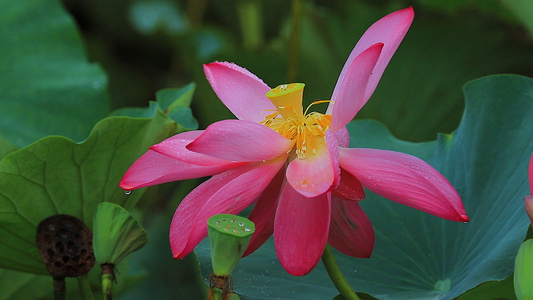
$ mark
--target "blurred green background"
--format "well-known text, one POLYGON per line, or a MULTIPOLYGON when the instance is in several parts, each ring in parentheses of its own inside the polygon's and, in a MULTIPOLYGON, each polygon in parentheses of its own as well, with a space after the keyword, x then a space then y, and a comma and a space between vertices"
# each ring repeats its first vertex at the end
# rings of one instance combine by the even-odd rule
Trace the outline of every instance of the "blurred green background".
MULTIPOLYGON (((397 138, 412 141, 433 141, 438 132, 449 133, 457 127, 464 110, 462 87, 468 81, 491 74, 510 73, 533 76, 533 0, 482 0, 350 1, 216 0, 63 0, 62 4, 77 26, 90 61, 101 65, 108 77, 108 95, 113 109, 125 107, 146 107, 160 88, 182 87, 192 82, 197 84, 191 108, 202 129, 214 121, 233 117, 217 98, 204 77, 202 65, 216 60, 234 62, 248 69, 273 87, 286 82, 302 82, 306 84, 304 98, 307 103, 320 99, 329 99, 343 64, 358 39, 371 24, 392 11, 413 5, 416 19, 392 60, 373 96, 356 118, 373 118, 385 124, 397 138)), ((194 180, 180 183, 172 183, 152 188, 145 194, 138 209, 144 216, 143 224, 147 227, 149 238, 147 246, 134 254, 126 270, 118 268, 119 273, 151 274, 118 298, 125 299, 205 299, 204 285, 193 254, 183 261, 172 260, 168 243, 168 226, 178 202, 199 182, 194 180)))
POLYGON ((376 119, 386 124, 398 138, 414 141, 432 140, 437 132, 450 132, 456 128, 463 111, 462 87, 467 81, 490 74, 507 73, 529 75, 533 74, 532 14, 525 18, 513 12, 525 13, 533 9, 532 1, 461 0, 375 1, 338 1, 224 0, 215 1, 201 0, 182 1, 172 0, 124 0, 102 1, 64 0, 65 6, 75 18, 83 36, 90 59, 101 64, 109 76, 109 89, 113 107, 130 106, 146 106, 147 100, 152 99, 156 90, 167 87, 179 87, 191 82, 198 83, 192 106, 202 128, 214 121, 232 117, 228 110, 218 101, 204 77, 202 64, 214 61, 231 61, 247 68, 273 87, 291 80, 306 83, 305 99, 309 102, 316 99, 329 99, 341 68, 353 47, 366 28, 389 12, 413 5, 416 14, 412 27, 390 64, 375 94, 357 117, 376 119), (297 21, 300 33, 295 35, 291 28, 294 3, 300 8, 297 21), (294 45, 290 39, 300 41, 294 45))

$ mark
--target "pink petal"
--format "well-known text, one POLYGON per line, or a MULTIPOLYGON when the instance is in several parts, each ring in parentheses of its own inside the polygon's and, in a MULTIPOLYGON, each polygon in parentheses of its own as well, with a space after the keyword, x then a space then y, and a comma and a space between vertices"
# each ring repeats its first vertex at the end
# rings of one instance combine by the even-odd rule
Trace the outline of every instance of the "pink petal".
POLYGON ((346 72, 339 80, 337 84, 328 109, 331 113, 332 118, 330 130, 335 131, 339 130, 352 120, 357 113, 366 103, 369 98, 365 98, 365 91, 369 83, 369 79, 382 51, 383 43, 378 43, 371 46, 356 57, 348 67, 346 72))
POLYGON ((354 257, 366 258, 370 257, 374 247, 375 237, 372 225, 370 221, 360 206, 358 202, 352 201, 345 201, 332 196, 331 209, 331 222, 328 241, 333 247, 342 253, 354 257))
POLYGON ((533 226, 533 196, 526 196, 524 199, 525 208, 528 215, 529 216, 531 225, 533 226))
POLYGON ((191 131, 181 133, 169 138, 158 144, 152 146, 150 149, 169 157, 192 164, 200 166, 209 166, 232 163, 232 161, 226 160, 205 155, 195 152, 189 150, 185 147, 201 135, 205 131, 201 130, 191 131))
POLYGON ((469 220, 464 209, 463 204, 457 192, 444 176, 424 161, 413 156, 393 151, 360 148, 356 149, 341 148, 340 155, 340 167, 358 178, 363 186, 373 192, 389 199, 448 220, 465 222, 469 220))
POLYGON ((211 166, 201 166, 189 164, 164 155, 151 150, 149 150, 130 166, 118 185, 125 190, 131 190, 156 185, 173 181, 203 177, 219 173, 243 164, 244 163, 234 163, 222 164, 211 166))
POLYGON ((350 138, 349 133, 346 127, 343 127, 337 131, 335 131, 333 132, 336 139, 339 147, 348 147, 349 145, 350 138))
POLYGON ((329 192, 314 198, 306 198, 292 188, 291 184, 285 184, 279 201, 276 213, 274 229, 274 239, 276 251, 281 264, 288 273, 297 276, 301 276, 307 274, 316 266, 320 259, 327 241, 331 215, 330 210, 331 198, 329 192))
POLYGON ((268 187, 264 191, 259 198, 248 218, 255 223, 255 232, 252 237, 243 256, 246 256, 252 253, 260 247, 273 233, 275 214, 280 193, 281 193, 281 188, 285 178, 285 170, 283 167, 270 183, 268 187))
POLYGON ((332 190, 332 194, 336 197, 342 200, 354 201, 358 201, 363 200, 366 196, 362 185, 360 181, 354 176, 341 168, 340 178, 341 176, 340 184, 336 188, 332 190))
POLYGON ((325 135, 326 142, 330 156, 331 164, 333 171, 334 179, 331 186, 336 188, 339 184, 341 179, 341 170, 339 166, 339 146, 337 138, 337 135, 330 130, 326 130, 325 135))
POLYGON ((363 35, 352 51, 341 72, 333 93, 332 99, 336 99, 343 88, 345 80, 353 61, 364 51, 376 43, 383 43, 384 45, 382 52, 370 77, 363 99, 363 103, 366 103, 374 91, 385 69, 396 50, 406 34, 414 18, 414 12, 411 6, 405 9, 394 12, 384 17, 373 24, 363 35))
POLYGON ((263 120, 265 116, 263 112, 267 110, 271 110, 276 109, 265 95, 271 88, 265 84, 262 80, 247 70, 235 64, 226 62, 215 62, 204 65, 204 71, 208 81, 219 98, 230 110, 238 119, 252 121, 258 123, 263 120))
POLYGON ((207 235, 207 218, 217 214, 237 214, 255 201, 264 190, 285 162, 283 157, 276 160, 265 162, 257 162, 233 169, 213 177, 196 188, 188 195, 184 199, 175 212, 170 228, 169 237, 174 258, 182 258, 192 251, 197 244, 207 235))
POLYGON ((289 163, 286 174, 287 180, 293 188, 306 197, 315 197, 328 191, 332 186, 336 186, 340 174, 340 170, 338 166, 338 148, 334 136, 331 132, 326 145, 321 137, 316 137, 317 151, 316 155, 308 152, 306 159, 300 159, 296 158, 289 163))
POLYGON ((294 142, 286 138, 269 128, 263 125, 249 121, 235 120, 224 120, 212 124, 208 126, 202 135, 201 135, 187 146, 189 150, 213 157, 233 161, 245 162, 267 160, 285 155, 292 147, 294 142))

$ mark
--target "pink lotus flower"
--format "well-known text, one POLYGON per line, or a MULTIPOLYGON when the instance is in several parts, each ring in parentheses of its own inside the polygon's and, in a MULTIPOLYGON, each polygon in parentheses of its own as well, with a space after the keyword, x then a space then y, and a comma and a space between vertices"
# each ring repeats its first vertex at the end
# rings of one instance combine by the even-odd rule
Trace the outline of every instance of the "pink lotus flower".
POLYGON ((238 119, 217 122, 202 130, 181 133, 154 146, 130 167, 119 185, 124 189, 129 190, 172 181, 214 175, 188 194, 177 209, 170 228, 170 244, 175 258, 184 258, 207 234, 206 220, 213 215, 223 213, 237 214, 249 205, 256 204, 249 217, 256 225, 256 231, 244 255, 254 251, 273 234, 278 257, 283 267, 292 275, 306 275, 318 263, 327 242, 344 254, 357 257, 369 257, 374 247, 374 234, 371 223, 357 202, 365 197, 363 187, 389 199, 452 221, 468 221, 461 199, 453 187, 439 172, 423 161, 413 156, 385 150, 348 148, 349 136, 345 127, 372 95, 387 65, 409 28, 415 14, 411 7, 390 14, 372 25, 353 49, 341 73, 330 101, 329 106, 325 114, 303 111, 302 102, 303 84, 288 84, 272 89, 250 72, 232 63, 216 62, 203 66, 207 77, 216 94, 238 119))
POLYGON ((526 196, 524 199, 525 208, 528 215, 529 216, 531 225, 533 226, 533 154, 530 159, 528 175, 529 175, 530 191, 530 196, 526 196))

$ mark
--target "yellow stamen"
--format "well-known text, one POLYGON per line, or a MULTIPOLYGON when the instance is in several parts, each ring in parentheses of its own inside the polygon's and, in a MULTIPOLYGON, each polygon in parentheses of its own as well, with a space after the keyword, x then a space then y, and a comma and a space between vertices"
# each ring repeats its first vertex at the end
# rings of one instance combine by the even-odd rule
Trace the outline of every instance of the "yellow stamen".
POLYGON ((325 131, 329 128, 331 121, 331 116, 315 112, 307 113, 310 107, 316 104, 331 102, 328 100, 321 100, 311 103, 303 113, 302 103, 303 89, 305 85, 301 83, 288 84, 281 85, 269 91, 266 95, 276 107, 273 113, 266 116, 261 123, 279 133, 289 139, 295 141, 296 154, 299 159, 304 159, 309 155, 318 154, 315 137, 325 137, 325 131))

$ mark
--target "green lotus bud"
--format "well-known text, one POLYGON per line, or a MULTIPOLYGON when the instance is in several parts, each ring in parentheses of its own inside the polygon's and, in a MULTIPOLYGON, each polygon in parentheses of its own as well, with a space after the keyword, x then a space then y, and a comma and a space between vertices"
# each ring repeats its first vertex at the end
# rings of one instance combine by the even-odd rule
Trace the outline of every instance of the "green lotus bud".
POLYGON ((216 276, 225 276, 230 275, 239 261, 247 246, 255 230, 255 226, 253 222, 243 217, 227 214, 219 214, 208 219, 208 232, 210 244, 213 270, 216 276))
POLYGON ((517 255, 515 261, 514 279, 514 283, 515 293, 518 300, 527 299, 533 299, 533 239, 529 239, 522 243, 520 247, 517 255))
POLYGON ((98 205, 94 216, 93 227, 93 247, 96 260, 101 264, 111 264, 116 265, 129 254, 143 247, 147 241, 147 233, 137 221, 133 218, 129 212, 120 206, 109 202, 103 202, 98 205))

